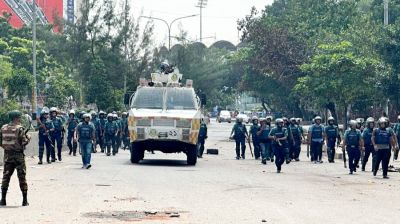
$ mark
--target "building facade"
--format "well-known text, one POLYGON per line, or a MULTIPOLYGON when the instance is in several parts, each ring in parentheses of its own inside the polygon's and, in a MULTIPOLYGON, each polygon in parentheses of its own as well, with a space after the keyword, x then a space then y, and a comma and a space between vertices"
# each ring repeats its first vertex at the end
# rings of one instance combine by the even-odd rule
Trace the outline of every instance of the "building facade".
MULTIPOLYGON (((79 16, 79 10, 83 0, 16 0, 0 0, 0 16, 6 15, 10 16, 9 22, 12 27, 16 28, 20 28, 31 23, 33 16, 33 3, 35 3, 37 7, 37 13, 36 15, 38 23, 44 25, 49 24, 53 24, 59 18, 63 18, 69 22, 74 23, 79 16)), ((56 33, 59 30, 55 29, 56 33)))

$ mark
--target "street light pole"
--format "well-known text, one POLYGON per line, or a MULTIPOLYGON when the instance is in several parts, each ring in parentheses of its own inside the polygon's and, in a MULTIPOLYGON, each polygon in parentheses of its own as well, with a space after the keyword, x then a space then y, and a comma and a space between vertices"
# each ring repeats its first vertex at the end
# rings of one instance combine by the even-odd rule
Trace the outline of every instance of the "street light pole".
POLYGON ((33 19, 32 24, 33 44, 33 53, 32 57, 33 71, 33 77, 34 79, 32 97, 32 113, 37 113, 37 83, 36 64, 36 16, 37 12, 35 0, 32 0, 33 8, 32 13, 33 13, 32 17, 33 19))
POLYGON ((177 18, 173 20, 169 23, 165 20, 160 18, 148 16, 141 16, 138 18, 145 18, 155 20, 161 21, 166 24, 166 25, 168 29, 168 50, 172 49, 171 48, 171 28, 174 23, 179 20, 194 17, 198 15, 196 14, 192 15, 190 15, 177 18))

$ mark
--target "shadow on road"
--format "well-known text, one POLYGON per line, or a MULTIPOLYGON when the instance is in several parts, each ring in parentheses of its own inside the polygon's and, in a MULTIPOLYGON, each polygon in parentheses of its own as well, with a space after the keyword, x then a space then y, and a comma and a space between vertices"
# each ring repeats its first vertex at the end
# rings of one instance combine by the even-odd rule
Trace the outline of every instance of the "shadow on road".
POLYGON ((129 162, 130 165, 145 166, 161 166, 178 167, 192 167, 194 166, 187 165, 186 161, 182 160, 177 160, 159 159, 144 159, 146 160, 142 160, 139 164, 132 164, 129 162))

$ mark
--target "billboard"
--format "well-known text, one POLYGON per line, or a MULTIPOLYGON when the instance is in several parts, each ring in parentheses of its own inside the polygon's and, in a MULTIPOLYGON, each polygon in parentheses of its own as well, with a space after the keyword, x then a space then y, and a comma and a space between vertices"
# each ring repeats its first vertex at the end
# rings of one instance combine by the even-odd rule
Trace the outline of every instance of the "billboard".
POLYGON ((29 25, 32 21, 33 15, 33 3, 37 4, 36 5, 37 11, 36 15, 38 23, 43 24, 53 24, 57 17, 62 18, 64 13, 63 6, 63 0, 34 0, 36 1, 28 0, 0 0, 0 17, 5 13, 11 16, 9 22, 13 27, 18 28, 22 27, 25 24, 29 25))

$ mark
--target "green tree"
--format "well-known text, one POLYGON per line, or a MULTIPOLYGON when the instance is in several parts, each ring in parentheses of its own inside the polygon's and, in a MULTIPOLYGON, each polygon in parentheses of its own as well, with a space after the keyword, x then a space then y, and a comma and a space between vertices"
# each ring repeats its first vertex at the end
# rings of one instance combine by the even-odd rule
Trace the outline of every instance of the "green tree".
MULTIPOLYGON (((298 79, 298 81, 294 88, 295 93, 303 96, 303 99, 307 99, 307 103, 312 103, 322 109, 326 104, 332 103, 342 108, 346 111, 349 105, 356 103, 357 101, 365 99, 366 96, 375 96, 379 98, 375 90, 380 88, 378 80, 383 76, 387 76, 388 72, 381 60, 374 58, 355 54, 352 48, 353 45, 350 42, 344 41, 337 44, 325 44, 319 46, 316 54, 312 57, 310 62, 302 65, 301 68, 307 75, 298 79)), ((331 113, 336 117, 336 107, 331 107, 331 113)))

